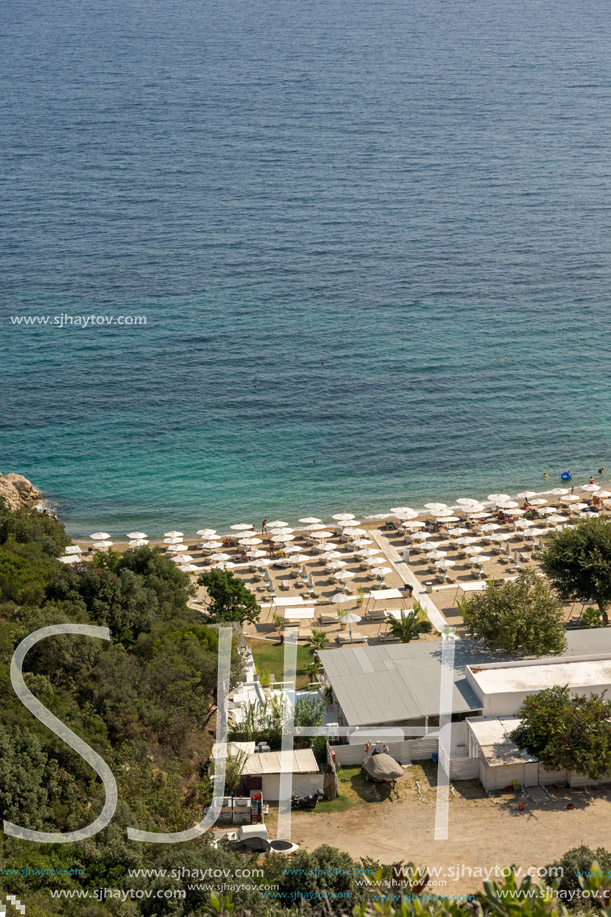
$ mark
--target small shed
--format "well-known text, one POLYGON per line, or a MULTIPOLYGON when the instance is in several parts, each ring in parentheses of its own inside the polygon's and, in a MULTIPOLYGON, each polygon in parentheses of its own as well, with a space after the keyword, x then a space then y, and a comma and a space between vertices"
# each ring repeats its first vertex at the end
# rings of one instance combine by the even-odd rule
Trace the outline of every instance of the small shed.
POLYGON ((521 749, 509 738, 510 734, 520 723, 520 719, 515 717, 481 718, 467 718, 468 730, 469 757, 476 757, 479 762, 479 779, 486 790, 494 791, 510 786, 516 781, 521 786, 534 786, 539 784, 539 765, 536 757, 521 749))
POLYGON ((308 748, 284 753, 280 751, 256 752, 249 756, 242 773, 242 791, 248 794, 252 791, 262 791, 264 802, 277 802, 280 797, 280 779, 282 774, 288 772, 292 773, 292 794, 309 795, 318 792, 323 793, 324 776, 319 767, 312 749, 308 748))

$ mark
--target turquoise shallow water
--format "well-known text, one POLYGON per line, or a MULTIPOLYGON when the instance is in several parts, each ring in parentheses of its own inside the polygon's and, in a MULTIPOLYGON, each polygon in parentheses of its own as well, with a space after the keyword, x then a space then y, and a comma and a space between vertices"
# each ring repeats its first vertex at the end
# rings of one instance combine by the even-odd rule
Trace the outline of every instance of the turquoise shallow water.
POLYGON ((429 499, 543 488, 546 470, 553 486, 568 466, 581 481, 602 464, 610 466, 611 424, 608 408, 611 175, 607 143, 611 124, 611 12, 604 2, 571 3, 395 2, 244 4, 111 2, 100 6, 57 1, 10 9, 1 29, 0 188, 2 399, 0 470, 21 470, 57 502, 71 532, 84 534, 101 527, 117 535, 136 527, 156 535, 170 526, 192 531, 201 526, 352 510, 360 515, 429 499), (10 316, 146 315, 145 327, 67 327, 13 325, 10 316))

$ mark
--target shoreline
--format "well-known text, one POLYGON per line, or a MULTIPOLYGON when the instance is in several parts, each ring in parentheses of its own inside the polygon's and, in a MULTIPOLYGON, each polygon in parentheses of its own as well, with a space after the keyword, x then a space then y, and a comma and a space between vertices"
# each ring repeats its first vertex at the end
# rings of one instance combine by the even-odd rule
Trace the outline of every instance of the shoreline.
MULTIPOLYGON (((546 498, 548 503, 556 503, 560 497, 553 492, 561 488, 569 493, 573 486, 577 495, 583 492, 584 499, 593 495, 581 489, 588 484, 589 479, 579 483, 573 478, 570 482, 559 481, 552 486, 544 490, 534 491, 521 490, 517 493, 529 493, 538 498, 546 498)), ((384 512, 360 515, 355 510, 354 515, 360 522, 360 527, 368 529, 375 528, 378 523, 396 517, 390 510, 384 512)), ((60 514, 60 521, 64 524, 66 531, 74 541, 88 545, 94 543, 90 536, 72 530, 69 521, 65 521, 60 514)), ((476 495, 464 493, 445 504, 452 510, 461 511, 461 506, 455 502, 463 496, 469 496, 485 506, 491 505, 487 498, 478 498, 476 495)), ((220 527, 216 527, 219 537, 232 536, 231 525, 240 522, 246 522, 246 516, 233 520, 220 527)), ((295 533, 301 534, 306 530, 297 519, 292 519, 289 513, 282 517, 295 533)), ((605 475, 601 476, 595 475, 594 483, 602 490, 611 491, 611 480, 607 480, 605 475)), ((119 532, 115 535, 111 532, 111 538, 116 538, 115 545, 128 547, 127 532, 119 532)), ((165 540, 164 533, 158 532, 146 537, 151 545, 162 545, 165 540)), ((190 531, 185 527, 183 541, 192 543, 201 540, 196 531, 190 531)), ((423 519, 432 515, 425 506, 414 505, 410 507, 423 519)), ((34 509, 41 505, 51 511, 53 505, 44 494, 42 498, 34 509)), ((98 518, 98 528, 102 530, 112 528, 112 524, 108 525, 98 518)), ((334 508, 334 512, 353 512, 354 507, 347 506, 340 509, 334 508)), ((330 516, 322 514, 321 518, 324 523, 330 525, 334 524, 330 516)), ((256 534, 261 534, 261 521, 252 523, 256 534)), ((214 524, 208 525, 203 513, 201 527, 215 528, 214 524)), ((522 502, 523 498, 519 498, 516 493, 508 493, 510 499, 522 502)), ((438 498, 432 493, 426 502, 438 502, 438 498)), ((138 523, 128 527, 138 529, 142 525, 138 523)), ((176 524, 180 526, 181 522, 168 524, 170 529, 176 524)), ((144 522, 143 527, 148 527, 144 522)))

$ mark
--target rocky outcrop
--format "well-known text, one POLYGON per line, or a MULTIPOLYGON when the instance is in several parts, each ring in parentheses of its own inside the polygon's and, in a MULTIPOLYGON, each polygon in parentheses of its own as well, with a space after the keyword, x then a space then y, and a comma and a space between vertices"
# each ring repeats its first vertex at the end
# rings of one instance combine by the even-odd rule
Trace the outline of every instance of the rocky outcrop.
POLYGON ((12 510, 23 508, 29 509, 41 500, 42 494, 35 488, 31 482, 21 475, 13 473, 4 475, 0 474, 0 496, 12 510))

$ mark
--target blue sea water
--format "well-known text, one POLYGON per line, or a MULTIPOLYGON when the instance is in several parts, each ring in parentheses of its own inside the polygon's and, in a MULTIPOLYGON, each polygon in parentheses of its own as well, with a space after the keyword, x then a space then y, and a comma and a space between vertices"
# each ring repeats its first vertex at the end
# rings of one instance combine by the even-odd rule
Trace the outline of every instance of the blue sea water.
POLYGON ((418 506, 428 499, 542 488, 569 466, 579 481, 611 460, 611 420, 608 408, 611 271, 611 8, 602 0, 306 0, 214 2, 210 0, 44 0, 5 5, 0 23, 0 296, 2 352, 0 470, 23 472, 57 502, 71 532, 183 529, 337 512, 376 513, 398 503, 418 506), (24 326, 14 316, 146 316, 146 326, 24 326))

